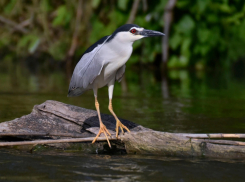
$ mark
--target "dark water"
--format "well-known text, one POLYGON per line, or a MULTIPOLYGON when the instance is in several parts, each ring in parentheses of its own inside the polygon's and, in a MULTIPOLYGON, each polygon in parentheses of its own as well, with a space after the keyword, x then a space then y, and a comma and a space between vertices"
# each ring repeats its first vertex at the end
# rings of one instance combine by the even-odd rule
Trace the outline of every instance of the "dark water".
MULTIPOLYGON (((113 103, 115 113, 120 117, 159 131, 180 132, 211 133, 244 133, 245 129, 245 72, 243 66, 228 70, 222 70, 197 72, 184 70, 174 70, 167 72, 167 79, 162 79, 157 70, 148 68, 127 70, 126 74, 127 86, 127 92, 122 91, 120 84, 116 84, 114 92, 113 103)), ((57 152, 47 153, 34 153, 0 150, 0 181, 111 181, 184 181, 245 181, 243 173, 245 168, 244 161, 217 161, 202 159, 181 159, 161 157, 141 156, 114 156, 82 155, 78 153, 57 152)), ((26 66, 0 62, 0 122, 10 120, 30 113, 35 104, 39 104, 47 100, 55 100, 87 108, 94 109, 94 100, 92 90, 77 98, 66 98, 68 82, 63 71, 55 68, 49 69, 35 68, 26 66)), ((99 100, 102 113, 110 113, 107 109, 108 103, 107 87, 99 90, 99 100)))
POLYGON ((83 155, 75 153, 63 153, 33 154, 13 152, 7 152, 1 151, 1 159, 0 172, 0 181, 175 181, 179 182, 188 181, 224 181, 244 181, 244 177, 245 161, 213 161, 194 159, 184 159, 162 157, 125 155, 123 156, 95 155, 83 155))

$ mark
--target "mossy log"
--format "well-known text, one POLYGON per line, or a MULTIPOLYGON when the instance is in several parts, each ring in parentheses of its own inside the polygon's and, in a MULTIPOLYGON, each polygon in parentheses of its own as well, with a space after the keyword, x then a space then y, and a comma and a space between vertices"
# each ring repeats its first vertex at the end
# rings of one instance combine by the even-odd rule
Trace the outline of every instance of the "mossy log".
POLYGON ((109 148, 104 136, 101 136, 95 144, 91 144, 93 137, 95 137, 99 129, 99 123, 96 111, 82 108, 55 101, 47 101, 42 104, 34 106, 33 110, 30 114, 14 120, 0 123, 0 146, 15 146, 28 145, 31 149, 38 144, 44 144, 50 148, 60 148, 68 150, 79 150, 88 153, 112 153, 145 154, 184 157, 199 157, 222 158, 227 158, 238 159, 245 158, 245 142, 226 140, 214 140, 214 138, 245 138, 245 134, 195 134, 173 133, 155 131, 126 120, 120 119, 122 123, 130 129, 130 133, 121 134, 117 140, 115 136, 115 130, 116 122, 113 116, 105 114, 101 114, 104 123, 112 135, 111 139, 112 149, 109 148))

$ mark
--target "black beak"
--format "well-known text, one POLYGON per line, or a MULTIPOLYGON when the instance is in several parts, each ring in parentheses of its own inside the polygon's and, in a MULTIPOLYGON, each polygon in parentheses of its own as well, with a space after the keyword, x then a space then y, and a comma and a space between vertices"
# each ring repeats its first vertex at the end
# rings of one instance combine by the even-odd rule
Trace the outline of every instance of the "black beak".
POLYGON ((165 34, 164 33, 152 30, 150 30, 144 29, 143 31, 139 32, 139 34, 145 37, 160 36, 164 36, 165 34))

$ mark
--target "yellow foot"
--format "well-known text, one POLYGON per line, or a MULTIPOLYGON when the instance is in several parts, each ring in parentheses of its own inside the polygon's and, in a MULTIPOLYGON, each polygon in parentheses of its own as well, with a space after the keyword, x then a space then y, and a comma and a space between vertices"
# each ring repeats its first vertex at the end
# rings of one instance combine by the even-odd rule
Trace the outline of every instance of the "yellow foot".
POLYGON ((124 135, 124 130, 122 129, 126 129, 129 133, 131 131, 119 121, 121 120, 117 120, 116 125, 116 136, 118 139, 119 128, 119 126, 121 130, 124 135))
POLYGON ((100 129, 97 135, 92 142, 93 144, 95 142, 100 135, 101 133, 105 133, 104 134, 106 137, 109 147, 111 148, 111 145, 107 136, 107 133, 110 137, 111 135, 109 131, 108 131, 105 125, 101 123, 100 125, 100 129))

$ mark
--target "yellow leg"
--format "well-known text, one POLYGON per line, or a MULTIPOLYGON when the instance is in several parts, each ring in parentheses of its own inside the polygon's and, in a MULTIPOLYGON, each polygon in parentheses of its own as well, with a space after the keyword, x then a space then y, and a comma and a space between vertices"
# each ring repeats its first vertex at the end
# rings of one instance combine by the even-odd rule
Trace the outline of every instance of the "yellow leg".
POLYGON ((108 108, 111 113, 114 117, 116 121, 116 136, 118 139, 119 128, 119 126, 122 132, 123 134, 124 132, 123 128, 124 129, 126 129, 129 133, 130 131, 127 127, 123 125, 117 117, 113 110, 112 103, 112 99, 109 100, 109 104, 108 108))
POLYGON ((100 113, 99 104, 97 100, 97 97, 95 97, 95 106, 97 111, 100 124, 100 129, 97 135, 92 142, 93 143, 95 142, 102 132, 103 133, 104 133, 106 137, 109 147, 111 148, 111 145, 107 136, 107 133, 110 137, 111 135, 104 124, 102 122, 100 113))

